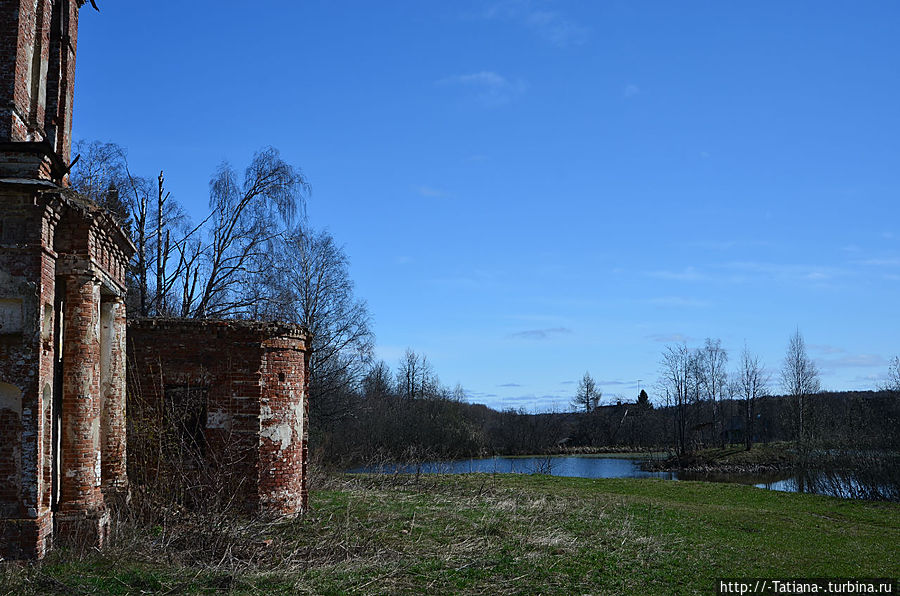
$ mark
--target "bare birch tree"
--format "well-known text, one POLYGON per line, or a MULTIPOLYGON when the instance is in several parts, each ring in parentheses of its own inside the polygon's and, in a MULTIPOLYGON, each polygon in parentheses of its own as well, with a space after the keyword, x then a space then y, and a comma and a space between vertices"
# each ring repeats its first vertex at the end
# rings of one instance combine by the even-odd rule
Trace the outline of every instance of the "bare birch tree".
POLYGON ((735 374, 734 383, 737 395, 743 399, 745 444, 747 451, 752 448, 757 400, 766 394, 769 380, 768 376, 758 357, 750 352, 749 348, 745 345, 739 362, 738 369, 735 374))
POLYGON ((724 425, 722 409, 722 402, 724 398, 728 380, 726 367, 728 360, 727 351, 722 347, 719 339, 707 338, 703 347, 698 350, 697 356, 698 378, 707 398, 711 403, 713 410, 713 421, 716 435, 716 439, 720 446, 724 446, 724 425))
POLYGON ((810 431, 807 419, 807 398, 819 392, 821 387, 818 369, 813 361, 808 357, 804 339, 798 329, 790 338, 781 373, 781 383, 785 394, 794 397, 797 412, 796 425, 796 435, 802 446, 808 445, 810 431))
POLYGON ((349 387, 362 379, 371 359, 374 341, 367 304, 354 296, 354 285, 349 272, 349 258, 328 232, 305 231, 299 226, 288 236, 274 241, 266 255, 267 263, 246 295, 252 290, 255 301, 248 312, 254 318, 277 319, 301 324, 311 332, 310 361, 311 393, 320 403, 322 411, 334 409, 328 416, 339 416, 340 405, 335 403, 333 408, 328 407, 327 400, 346 391, 349 387))
POLYGON ((689 445, 687 433, 688 429, 688 410, 697 386, 696 377, 696 354, 684 344, 678 344, 665 347, 660 365, 660 385, 674 411, 674 441, 677 452, 682 455, 687 452, 689 445))
POLYGON ((185 315, 200 318, 224 317, 240 313, 253 306, 257 296, 241 291, 253 288, 257 275, 271 262, 264 257, 272 250, 272 241, 282 233, 303 207, 309 187, 302 173, 285 162, 275 148, 269 148, 255 154, 241 182, 231 164, 223 163, 210 182, 211 229, 206 234, 207 239, 202 246, 203 269, 194 269, 200 283, 185 286, 191 292, 183 298, 183 304, 187 305, 185 315))

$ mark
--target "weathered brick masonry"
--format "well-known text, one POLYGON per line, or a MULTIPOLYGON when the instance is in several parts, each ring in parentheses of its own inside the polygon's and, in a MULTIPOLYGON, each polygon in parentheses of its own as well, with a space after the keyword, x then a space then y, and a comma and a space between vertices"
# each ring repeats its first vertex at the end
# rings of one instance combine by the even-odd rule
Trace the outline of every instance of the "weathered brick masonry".
POLYGON ((125 371, 124 266, 134 249, 110 216, 66 190, 46 184, 5 180, 0 181, 0 421, 0 557, 40 558, 48 546, 54 516, 59 536, 102 545, 108 522, 103 492, 122 490, 128 485, 124 467, 125 449, 125 371))
POLYGON ((79 0, 0 0, 0 263, 0 558, 41 558, 53 537, 101 546, 108 530, 108 515, 104 495, 128 486, 123 466, 125 451, 124 420, 125 388, 124 348, 125 326, 124 317, 125 267, 135 248, 116 222, 105 212, 67 188, 75 49, 79 0))
POLYGON ((71 128, 77 36, 79 9, 85 0, 0 0, 0 56, 4 57, 0 65, 0 142, 18 146, 0 148, 0 152, 9 151, 16 156, 13 160, 2 160, 10 165, 28 157, 33 163, 40 162, 56 166, 56 178, 60 178, 65 167, 69 162, 71 146, 71 128), (26 143, 46 145, 52 150, 48 152, 35 150, 26 143))
POLYGON ((130 395, 138 415, 170 406, 200 405, 184 420, 161 419, 172 426, 166 432, 200 429, 205 467, 220 466, 222 480, 234 481, 248 510, 279 514, 294 514, 306 508, 307 334, 297 327, 252 322, 142 321, 132 324, 126 341, 125 270, 135 248, 121 227, 108 213, 68 188, 78 12, 85 0, 0 0, 0 558, 41 558, 54 540, 102 547, 109 529, 108 504, 128 491, 126 435, 126 344, 131 370, 130 395))
MULTIPOLYGON (((297 326, 261 322, 164 319, 145 319, 130 322, 128 330, 128 405, 132 445, 141 444, 152 420, 191 420, 202 434, 206 457, 202 465, 216 467, 220 486, 237 486, 240 493, 238 501, 247 511, 279 515, 299 513, 307 506, 306 464, 307 460, 307 333, 297 326)), ((142 477, 148 470, 135 470, 135 474, 142 477)), ((140 465, 134 459, 129 465, 140 465)))

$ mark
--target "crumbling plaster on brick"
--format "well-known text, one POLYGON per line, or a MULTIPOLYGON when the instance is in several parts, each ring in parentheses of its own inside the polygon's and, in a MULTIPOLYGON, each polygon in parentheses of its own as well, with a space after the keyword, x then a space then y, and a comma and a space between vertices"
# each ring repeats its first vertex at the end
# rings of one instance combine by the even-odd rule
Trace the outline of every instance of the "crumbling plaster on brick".
POLYGON ((306 482, 303 472, 306 362, 308 334, 297 326, 250 321, 227 321, 160 319, 130 321, 128 342, 129 400, 140 400, 142 410, 152 403, 163 404, 168 390, 189 387, 207 388, 205 430, 209 450, 226 448, 222 441, 232 441, 232 447, 243 450, 246 468, 228 471, 257 481, 245 486, 243 502, 257 512, 278 515, 299 513, 303 508, 306 482))
POLYGON ((99 487, 105 470, 110 477, 124 476, 124 462, 109 463, 124 456, 124 346, 125 326, 124 311, 117 312, 115 339, 98 333, 100 308, 125 294, 125 270, 135 247, 112 216, 67 186, 78 10, 83 0, 3 0, 0 24, 0 296, 0 382, 9 384, 20 397, 0 398, 7 407, 0 407, 0 557, 38 558, 44 555, 56 528, 60 541, 75 537, 102 546, 109 517, 99 487), (55 464, 54 422, 61 417, 59 465, 55 464), (62 320, 56 316, 57 291, 65 296, 62 320), (111 347, 113 353, 101 363, 100 346, 111 347), (58 514, 51 511, 54 493, 60 497, 58 514), (62 399, 62 412, 54 412, 54 397, 62 399), (52 18, 60 25, 51 30, 52 18), (108 441, 101 442, 104 427, 108 441), (52 483, 58 468, 57 485, 52 483), (81 283, 89 278, 90 288, 81 283))

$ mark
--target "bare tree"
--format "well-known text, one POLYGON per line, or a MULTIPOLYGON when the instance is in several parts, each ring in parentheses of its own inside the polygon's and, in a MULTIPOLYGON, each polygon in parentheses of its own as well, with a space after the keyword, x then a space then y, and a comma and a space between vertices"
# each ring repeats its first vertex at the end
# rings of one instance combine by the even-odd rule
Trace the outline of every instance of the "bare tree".
POLYGON ((790 338, 788 347, 781 373, 781 383, 786 394, 794 398, 797 410, 796 426, 798 439, 804 447, 808 442, 810 429, 806 420, 807 416, 806 411, 807 407, 806 398, 819 392, 821 387, 818 370, 814 362, 808 357, 804 340, 799 329, 790 338))
POLYGON ((888 370, 887 379, 881 388, 886 391, 900 392, 900 357, 896 356, 890 361, 888 370))
POLYGON ((408 347, 400 361, 400 365, 397 371, 397 384, 402 396, 408 399, 427 397, 433 395, 439 386, 439 382, 426 355, 420 355, 408 347))
POLYGON ((118 193, 127 182, 126 170, 127 162, 124 151, 118 144, 95 141, 89 142, 80 139, 72 147, 77 159, 69 177, 70 185, 77 191, 113 213, 123 223, 127 223, 130 215, 129 207, 118 193))
POLYGON ((689 445, 687 436, 688 424, 688 409, 691 402, 695 397, 698 385, 697 379, 696 353, 691 350, 684 344, 669 345, 664 350, 660 367, 660 378, 659 382, 662 390, 666 395, 668 404, 674 408, 674 441, 676 449, 680 454, 686 453, 689 445))
POLYGON ((122 222, 127 222, 137 249, 129 274, 132 290, 129 294, 136 297, 138 313, 142 316, 148 316, 151 290, 148 284, 148 272, 151 266, 152 252, 150 248, 151 236, 149 228, 151 219, 150 212, 152 185, 149 179, 134 175, 129 168, 126 151, 115 143, 77 141, 74 148, 78 155, 77 162, 70 175, 70 183, 74 189, 99 205, 114 211, 122 222))
POLYGON ((202 250, 204 270, 193 269, 201 283, 183 286, 192 293, 183 297, 183 304, 187 305, 185 315, 201 318, 230 316, 244 312, 256 302, 256 296, 252 291, 256 278, 270 262, 266 257, 272 249, 272 242, 291 222, 304 205, 308 184, 301 172, 283 161, 275 148, 269 148, 255 154, 243 177, 243 182, 239 182, 237 174, 230 164, 224 162, 210 181, 210 220, 212 225, 202 250))
POLYGON ((394 394, 394 384, 391 372, 386 362, 380 360, 371 366, 364 377, 361 384, 363 394, 366 398, 375 399, 384 399, 394 394))
POLYGON ((589 372, 585 372, 577 387, 576 393, 572 400, 572 405, 576 411, 582 410, 587 414, 596 409, 603 394, 598 389, 595 381, 591 376, 589 372))
POLYGON ((728 359, 727 351, 722 347, 720 340, 707 338, 703 348, 699 349, 697 355, 698 379, 707 398, 711 402, 713 409, 713 422, 719 445, 724 447, 724 430, 722 409, 721 405, 728 381, 726 368, 728 359))
POLYGON ((162 172, 155 183, 148 178, 136 175, 131 171, 125 150, 117 144, 111 143, 78 141, 74 147, 80 157, 69 178, 74 189, 112 212, 131 234, 137 250, 129 270, 130 294, 136 302, 130 311, 145 316, 170 314, 168 298, 176 287, 183 272, 183 264, 179 258, 173 267, 169 258, 182 251, 196 229, 191 229, 190 221, 178 203, 164 190, 162 172))
POLYGON ((738 369, 735 374, 734 383, 736 394, 744 400, 744 423, 745 444, 747 451, 752 448, 755 418, 755 407, 758 399, 766 394, 769 380, 764 368, 760 363, 758 356, 751 353, 745 344, 741 357, 738 369))
POLYGON ((155 206, 151 213, 154 225, 151 235, 151 249, 155 271, 155 284, 149 309, 151 314, 158 316, 175 315, 180 310, 173 306, 175 289, 184 284, 181 279, 190 264, 186 259, 190 246, 196 248, 197 242, 195 238, 201 227, 192 225, 189 218, 179 204, 171 198, 171 194, 164 188, 165 174, 161 171, 157 179, 155 206))
MULTIPOLYGON (((249 314, 257 318, 285 320, 301 324, 312 333, 310 360, 311 392, 316 400, 342 391, 361 380, 371 359, 374 339, 371 329, 371 318, 365 301, 355 298, 354 285, 349 272, 349 258, 328 232, 305 231, 298 226, 289 236, 271 243, 271 252, 265 254, 268 263, 256 277, 249 314)), ((243 296, 249 297, 249 289, 243 296)))

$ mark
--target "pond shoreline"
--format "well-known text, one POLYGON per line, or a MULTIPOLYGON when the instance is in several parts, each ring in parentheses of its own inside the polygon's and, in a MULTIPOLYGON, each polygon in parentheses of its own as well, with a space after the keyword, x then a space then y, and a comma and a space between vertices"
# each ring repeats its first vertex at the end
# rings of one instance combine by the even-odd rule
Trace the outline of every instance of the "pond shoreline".
POLYGON ((649 460, 642 463, 641 468, 647 471, 680 471, 701 474, 759 474, 788 473, 796 469, 799 463, 798 455, 790 444, 770 444, 766 445, 756 445, 748 451, 744 446, 707 449, 694 453, 671 457, 659 460, 649 460))

